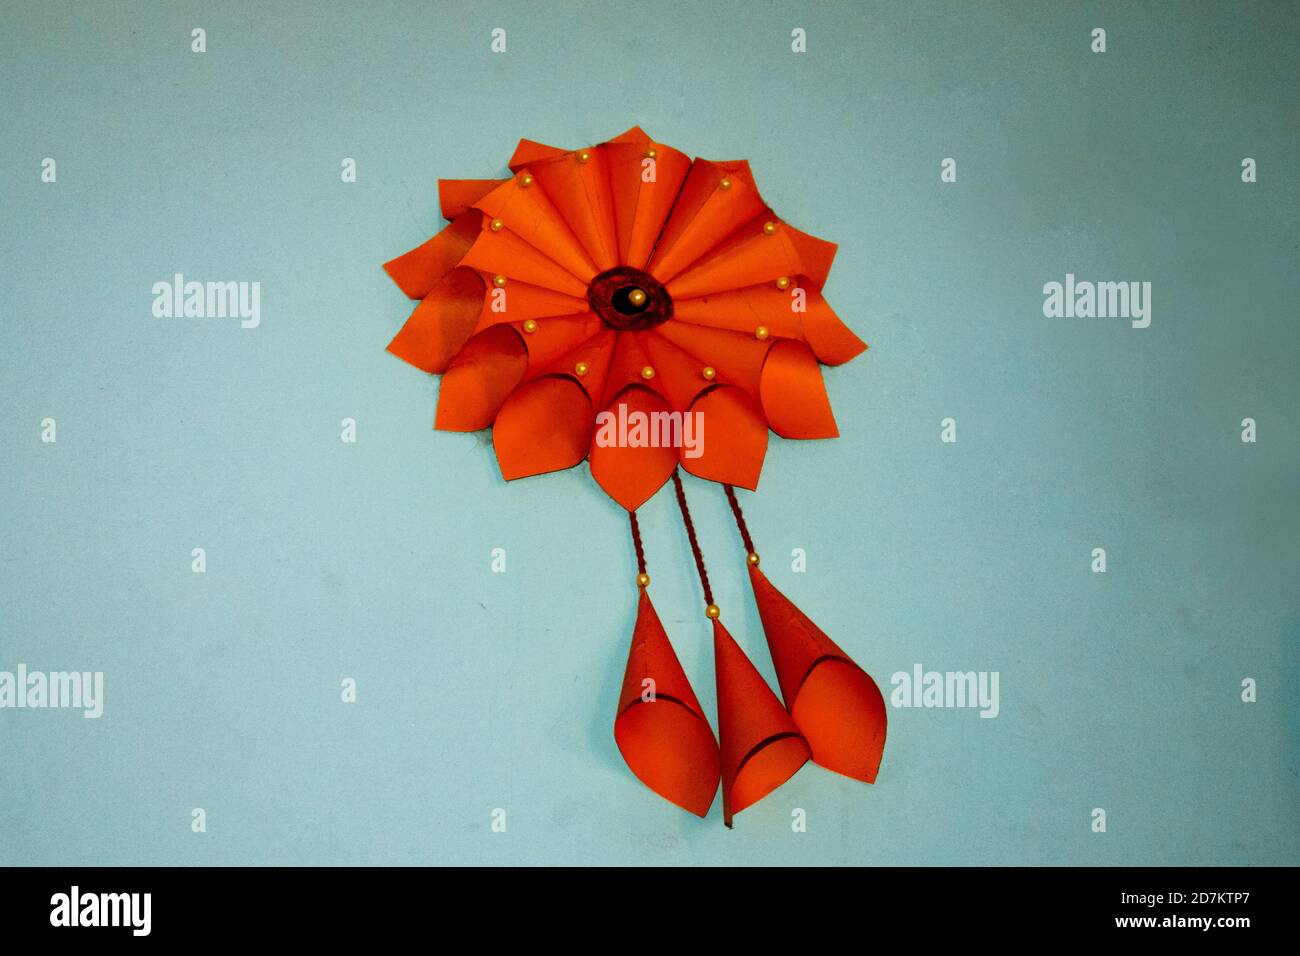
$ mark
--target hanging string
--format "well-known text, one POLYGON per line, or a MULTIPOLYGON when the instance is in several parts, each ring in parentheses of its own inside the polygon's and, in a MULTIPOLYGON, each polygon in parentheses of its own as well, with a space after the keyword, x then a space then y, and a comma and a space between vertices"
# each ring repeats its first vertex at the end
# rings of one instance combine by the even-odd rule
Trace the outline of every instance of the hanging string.
POLYGON ((756 550, 749 532, 733 487, 728 484, 724 484, 724 489, 739 530, 747 554, 755 554, 756 550))
POLYGON ((629 516, 632 536, 637 559, 638 570, 640 574, 646 574, 646 564, 643 544, 641 536, 637 517, 635 511, 628 511, 629 516))
POLYGON ((706 604, 710 606, 715 605, 702 553, 686 500, 684 489, 677 470, 673 470, 672 476, 679 508, 681 512, 692 550, 701 582, 706 604))

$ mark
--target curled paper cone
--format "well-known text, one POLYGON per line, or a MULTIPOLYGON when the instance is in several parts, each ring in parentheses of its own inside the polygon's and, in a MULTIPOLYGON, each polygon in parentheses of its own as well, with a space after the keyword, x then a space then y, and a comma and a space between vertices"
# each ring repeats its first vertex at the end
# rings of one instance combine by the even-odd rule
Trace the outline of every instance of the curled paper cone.
POLYGON ((844 653, 833 641, 771 584, 762 572, 752 565, 749 570, 759 612, 785 703, 794 721, 810 745, 813 761, 840 774, 874 784, 882 756, 887 724, 884 700, 874 680, 844 653))
POLYGON ((720 772, 718 744, 644 588, 640 592, 637 617, 614 729, 616 743, 630 769, 651 790, 673 803, 702 817, 707 814, 717 790, 720 772))
POLYGON ((733 816, 759 801, 795 774, 811 756, 808 744, 769 686, 718 619, 713 619, 719 734, 721 745, 724 822, 730 828, 733 816))

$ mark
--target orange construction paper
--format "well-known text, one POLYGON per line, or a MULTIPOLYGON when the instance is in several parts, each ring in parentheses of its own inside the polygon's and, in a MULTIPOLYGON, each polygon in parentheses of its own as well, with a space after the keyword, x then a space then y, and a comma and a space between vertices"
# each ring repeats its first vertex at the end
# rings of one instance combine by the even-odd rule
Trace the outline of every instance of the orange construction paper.
POLYGON ((589 283, 599 270, 547 196, 546 191, 535 182, 528 186, 523 186, 524 176, 531 175, 525 170, 480 199, 473 205, 489 219, 500 218, 510 232, 585 283, 589 283))
POLYGON ((662 797, 701 817, 706 815, 717 791, 720 777, 720 748, 647 594, 641 588, 636 622, 614 726, 615 740, 627 764, 643 783, 662 797))
MULTIPOLYGON (((594 435, 590 452, 590 467, 593 478, 617 502, 628 511, 635 511, 667 481, 678 464, 678 451, 670 447, 607 445, 601 446, 596 443, 599 430, 594 435)), ((610 402, 606 409, 617 417, 620 405, 626 405, 628 415, 634 412, 649 414, 669 411, 669 406, 660 395, 642 386, 627 387, 610 402)))
POLYGON ((662 282, 667 282, 761 212, 766 207, 756 191, 745 178, 737 175, 733 163, 718 163, 697 159, 690 169, 646 269, 662 282), (721 183, 730 180, 731 187, 723 189, 721 183))
POLYGON ((506 227, 498 231, 491 229, 489 220, 484 219, 480 233, 461 261, 465 264, 493 276, 502 275, 507 279, 507 303, 509 296, 508 283, 513 279, 580 298, 586 298, 586 282, 568 271, 506 227))
POLYGON ((713 389, 697 399, 691 409, 703 416, 704 436, 701 455, 695 458, 681 457, 682 468, 699 477, 752 490, 756 489, 767 446, 767 428, 757 401, 740 388, 724 385, 713 389))
POLYGON ((817 291, 809 290, 806 299, 807 310, 803 315, 804 336, 821 362, 830 365, 843 364, 865 351, 868 346, 839 319, 822 296, 817 291))
POLYGON ((478 273, 465 267, 456 267, 444 276, 439 282, 421 301, 403 327, 388 345, 388 351, 424 371, 441 373, 472 334, 480 316, 485 286, 478 273))
POLYGON ((474 431, 488 427, 495 418, 498 410, 523 376, 527 365, 527 353, 519 335, 511 326, 500 325, 474 335, 455 356, 442 378, 435 419, 435 428, 450 431, 474 431))
POLYGON ((618 246, 619 263, 644 268, 677 197, 681 186, 691 166, 690 158, 683 153, 645 138, 637 141, 606 143, 618 246), (646 182, 646 151, 652 147, 655 151, 652 181, 646 182))
POLYGON ((818 363, 810 348, 800 341, 784 340, 775 343, 769 351, 763 367, 761 386, 761 402, 769 425, 773 431, 785 438, 798 439, 837 438, 838 432, 818 363))
POLYGON ((612 268, 618 264, 617 239, 608 165, 603 145, 583 149, 528 167, 541 187, 551 198, 563 218, 601 271, 612 268), (584 162, 579 158, 584 152, 588 158, 584 162))
POLYGON ((724 823, 730 828, 734 815, 753 805, 794 775, 812 755, 806 740, 760 674, 718 619, 713 620, 719 736, 721 753, 724 823))
POLYGON ((510 480, 573 467, 586 458, 591 438, 593 418, 590 402, 586 394, 576 382, 564 377, 544 377, 528 383, 513 391, 497 414, 493 429, 493 442, 503 477, 510 480))
POLYGON ((686 299, 748 286, 804 272, 797 250, 786 229, 778 223, 770 236, 763 227, 775 221, 761 216, 740 229, 708 255, 667 282, 668 290, 674 299, 686 299))
POLYGON ((395 282, 409 298, 423 298, 447 273, 461 263, 479 235, 481 215, 476 212, 470 212, 458 218, 432 238, 414 249, 385 263, 384 268, 395 282))
POLYGON ((758 608, 786 707, 811 747, 813 760, 824 767, 858 780, 874 783, 881 760, 888 722, 883 697, 875 682, 765 577, 756 566, 748 566, 758 608))
POLYGON ((491 290, 482 303, 482 309, 475 329, 475 333, 496 324, 559 316, 580 314, 590 312, 590 306, 585 297, 581 298, 518 281, 509 282, 508 287, 497 290, 493 282, 494 276, 479 271, 485 287, 491 290), (496 301, 491 294, 498 290, 504 294, 496 301), (493 304, 498 300, 503 308, 498 312, 493 304))
POLYGON ((477 201, 508 180, 500 179, 471 179, 465 180, 439 179, 438 184, 440 211, 444 219, 451 221, 468 211, 477 201))

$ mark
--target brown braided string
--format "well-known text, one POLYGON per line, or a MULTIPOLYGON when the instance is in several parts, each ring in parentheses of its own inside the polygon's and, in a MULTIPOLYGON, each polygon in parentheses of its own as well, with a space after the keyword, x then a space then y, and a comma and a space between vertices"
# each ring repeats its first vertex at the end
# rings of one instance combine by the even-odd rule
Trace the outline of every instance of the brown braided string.
POLYGON ((743 544, 748 554, 756 553, 754 545, 745 521, 733 487, 725 483, 724 489, 739 530, 743 544))
POLYGON ((686 500, 684 489, 677 470, 674 470, 672 474, 676 495, 690 543, 703 589, 706 605, 713 605, 714 601, 702 553, 686 500))

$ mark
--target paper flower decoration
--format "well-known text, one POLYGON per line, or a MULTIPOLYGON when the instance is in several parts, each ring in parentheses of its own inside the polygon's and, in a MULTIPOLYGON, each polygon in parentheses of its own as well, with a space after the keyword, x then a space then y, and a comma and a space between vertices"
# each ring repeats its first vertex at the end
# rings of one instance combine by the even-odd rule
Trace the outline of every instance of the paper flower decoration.
POLYGON ((820 294, 837 247, 783 222, 762 200, 746 162, 694 160, 634 128, 606 143, 570 151, 521 139, 504 179, 439 180, 441 211, 450 224, 427 242, 384 265, 399 288, 420 303, 387 348, 425 372, 443 373, 434 428, 466 432, 490 427, 498 462, 506 480, 570 468, 588 458, 594 480, 628 512, 638 561, 639 610, 615 726, 617 744, 636 775, 658 794, 703 817, 722 779, 724 822, 783 783, 809 759, 868 782, 874 780, 885 738, 884 702, 874 682, 764 578, 732 487, 757 488, 769 429, 786 438, 830 438, 838 434, 819 366, 846 362, 867 348, 837 317, 820 294), (647 595, 649 581, 635 511, 671 478, 689 532, 715 637, 720 747, 647 595), (784 698, 784 707, 718 619, 677 466, 699 477, 724 484, 742 536, 758 605, 784 698))

